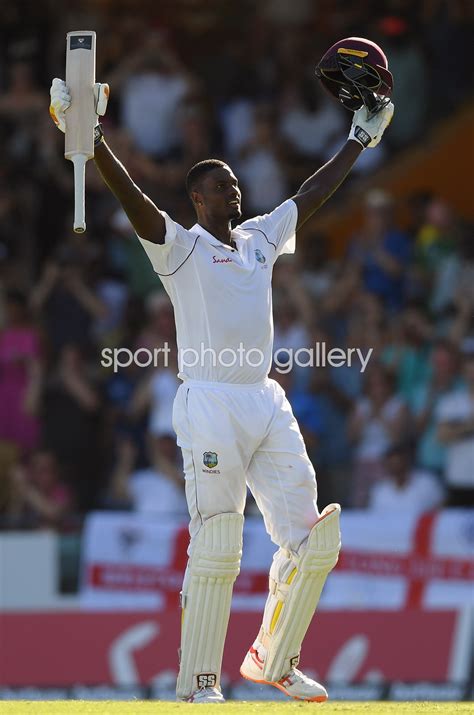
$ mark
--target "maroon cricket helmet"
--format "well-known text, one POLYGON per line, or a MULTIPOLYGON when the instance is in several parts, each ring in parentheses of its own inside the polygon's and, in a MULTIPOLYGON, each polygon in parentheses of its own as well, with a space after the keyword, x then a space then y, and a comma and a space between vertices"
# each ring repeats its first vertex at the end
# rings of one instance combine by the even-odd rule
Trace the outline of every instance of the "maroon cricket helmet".
POLYGON ((390 101, 390 96, 393 89, 393 77, 388 68, 387 58, 382 50, 376 43, 364 38, 350 37, 337 42, 326 52, 316 67, 316 75, 321 81, 324 87, 348 109, 354 111, 365 105, 372 116, 390 101))

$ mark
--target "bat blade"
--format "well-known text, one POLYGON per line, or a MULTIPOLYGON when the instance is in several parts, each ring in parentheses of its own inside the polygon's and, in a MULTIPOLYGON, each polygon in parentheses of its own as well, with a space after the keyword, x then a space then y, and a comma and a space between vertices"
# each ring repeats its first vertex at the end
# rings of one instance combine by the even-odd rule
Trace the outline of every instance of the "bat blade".
POLYGON ((75 196, 74 229, 77 232, 85 232, 85 210, 84 179, 85 165, 86 161, 94 156, 94 128, 97 121, 94 98, 96 33, 93 31, 75 31, 67 33, 66 44, 66 82, 71 94, 71 105, 65 114, 66 129, 65 134, 65 158, 74 162, 75 196))

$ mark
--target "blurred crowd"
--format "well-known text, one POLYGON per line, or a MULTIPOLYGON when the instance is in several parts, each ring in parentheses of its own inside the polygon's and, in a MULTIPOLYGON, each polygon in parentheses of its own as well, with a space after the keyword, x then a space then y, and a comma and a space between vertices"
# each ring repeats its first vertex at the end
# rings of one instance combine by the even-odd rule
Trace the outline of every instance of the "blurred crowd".
MULTIPOLYGON (((0 6, 0 133, 3 151, 0 167, 0 527, 76 529, 83 514, 94 508, 132 509, 186 514, 181 465, 171 426, 171 406, 178 383, 175 365, 146 368, 131 364, 115 373, 100 366, 103 347, 158 348, 167 343, 176 354, 172 307, 120 207, 89 162, 87 180, 87 238, 72 234, 72 167, 63 159, 63 138, 47 116, 51 78, 64 76, 64 35, 71 28, 93 28, 98 32, 97 79, 111 85, 111 98, 103 126, 107 140, 143 191, 185 227, 195 223, 183 179, 194 162, 214 156, 227 159, 242 182, 245 217, 266 212, 295 192, 304 179, 344 143, 351 116, 323 93, 314 77, 314 64, 333 41, 349 35, 368 36, 384 46, 395 81, 394 98, 398 110, 385 142, 362 155, 348 183, 332 200, 337 202, 356 186, 357 177, 367 175, 424 136, 438 121, 456 110, 469 91, 468 54, 472 41, 473 5, 462 0, 384 1, 240 0, 164 0, 160 3, 103 0, 73 1, 61 9, 46 0, 34 4, 20 0, 0 6)), ((336 500, 351 508, 427 510, 445 504, 474 505, 474 245, 471 227, 441 197, 424 192, 406 198, 412 222, 400 230, 396 203, 383 190, 371 190, 365 197, 365 222, 336 261, 325 237, 316 232, 300 245, 295 258, 279 260, 275 269, 275 346, 290 349, 316 345, 373 349, 368 367, 298 368, 287 374, 272 371, 287 392, 317 471, 321 505, 336 500)))

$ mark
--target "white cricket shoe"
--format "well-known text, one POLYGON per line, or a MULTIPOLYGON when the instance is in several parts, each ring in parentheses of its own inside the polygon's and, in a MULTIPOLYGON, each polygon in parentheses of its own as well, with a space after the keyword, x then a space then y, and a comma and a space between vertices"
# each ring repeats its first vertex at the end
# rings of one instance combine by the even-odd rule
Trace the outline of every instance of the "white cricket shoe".
POLYGON ((205 687, 197 690, 192 693, 189 697, 180 699, 179 700, 184 702, 193 703, 212 703, 217 704, 224 703, 225 700, 221 692, 217 688, 213 687, 205 687))
POLYGON ((325 688, 320 684, 306 676, 300 671, 293 667, 289 673, 279 680, 274 682, 264 680, 262 676, 263 662, 259 656, 258 651, 252 646, 246 655, 239 672, 245 678, 256 683, 263 684, 267 684, 277 688, 290 697, 299 700, 318 702, 325 702, 328 698, 328 694, 325 688))

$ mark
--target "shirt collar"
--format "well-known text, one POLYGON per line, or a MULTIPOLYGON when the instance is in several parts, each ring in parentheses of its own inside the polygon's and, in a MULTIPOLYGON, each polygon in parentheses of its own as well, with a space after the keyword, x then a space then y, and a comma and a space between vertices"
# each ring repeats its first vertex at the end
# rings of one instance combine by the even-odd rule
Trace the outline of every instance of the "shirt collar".
MULTIPOLYGON (((191 233, 202 236, 215 247, 222 247, 231 249, 233 247, 219 240, 200 225, 197 222, 190 230, 191 233)), ((232 237, 237 243, 238 239, 248 239, 252 234, 239 226, 232 229, 231 234, 232 237)))

